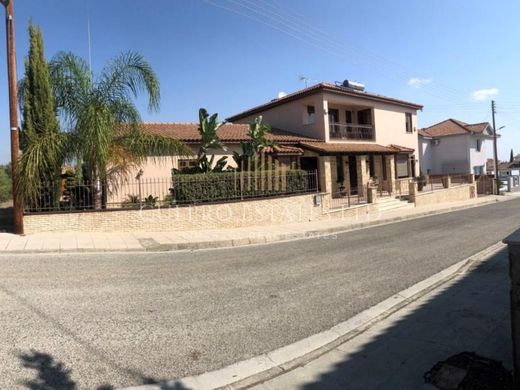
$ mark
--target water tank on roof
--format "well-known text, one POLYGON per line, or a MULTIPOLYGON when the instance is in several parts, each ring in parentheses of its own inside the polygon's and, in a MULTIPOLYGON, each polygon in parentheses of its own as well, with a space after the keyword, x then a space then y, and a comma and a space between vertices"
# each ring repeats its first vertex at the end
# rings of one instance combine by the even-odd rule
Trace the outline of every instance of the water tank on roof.
POLYGON ((365 89, 365 85, 359 82, 348 80, 344 80, 342 84, 343 87, 351 89, 358 91, 364 91, 365 89))

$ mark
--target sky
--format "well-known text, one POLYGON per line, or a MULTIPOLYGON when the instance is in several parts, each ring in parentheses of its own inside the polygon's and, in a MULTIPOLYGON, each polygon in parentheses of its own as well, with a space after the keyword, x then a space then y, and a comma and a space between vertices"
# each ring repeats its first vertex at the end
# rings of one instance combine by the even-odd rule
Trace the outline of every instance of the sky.
MULTIPOLYGON (((217 112, 222 119, 253 106, 274 99, 281 91, 289 93, 305 87, 305 77, 308 83, 354 80, 364 83, 368 91, 422 104, 424 108, 418 115, 418 127, 426 127, 450 117, 470 123, 491 121, 491 98, 497 101, 497 127, 506 126, 499 141, 499 159, 508 160, 511 148, 520 153, 520 28, 518 24, 520 5, 519 0, 425 0, 417 1, 407 0, 147 0, 14 0, 18 77, 23 77, 23 62, 28 50, 28 23, 30 19, 43 29, 46 55, 48 59, 60 51, 70 51, 88 60, 88 18, 91 25, 91 49, 93 72, 98 75, 113 56, 131 50, 143 54, 156 72, 161 83, 161 108, 159 112, 150 113, 143 98, 137 100, 144 121, 195 122, 199 107, 205 107, 210 113, 217 112)), ((7 83, 5 61, 0 61, 0 164, 10 159, 7 83)), ((5 39, 0 39, 0 53, 5 53, 5 39)))

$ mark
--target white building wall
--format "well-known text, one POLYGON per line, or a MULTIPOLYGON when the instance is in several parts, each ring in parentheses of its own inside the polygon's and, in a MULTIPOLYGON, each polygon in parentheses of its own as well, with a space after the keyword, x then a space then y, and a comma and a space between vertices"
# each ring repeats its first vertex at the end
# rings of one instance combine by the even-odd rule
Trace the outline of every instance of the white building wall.
POLYGON ((430 174, 446 174, 469 173, 471 172, 468 144, 468 135, 456 135, 443 137, 431 144, 431 170, 430 174))
POLYGON ((429 174, 433 171, 432 160, 432 150, 431 139, 425 139, 419 136, 419 156, 421 169, 423 174, 429 174))
POLYGON ((485 168, 487 157, 487 152, 486 148, 488 143, 483 137, 473 136, 468 136, 467 139, 469 152, 470 166, 470 173, 475 173, 475 167, 482 167, 481 173, 485 173, 485 168), (477 150, 477 140, 481 140, 481 147, 480 151, 477 150))

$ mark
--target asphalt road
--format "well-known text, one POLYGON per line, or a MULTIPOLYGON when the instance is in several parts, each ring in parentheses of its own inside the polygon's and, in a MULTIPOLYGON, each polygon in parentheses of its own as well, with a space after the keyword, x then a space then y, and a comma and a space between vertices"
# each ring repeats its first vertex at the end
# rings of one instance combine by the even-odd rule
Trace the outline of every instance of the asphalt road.
POLYGON ((326 329, 379 302, 399 291, 493 244, 520 227, 520 199, 486 206, 326 237, 268 245, 195 252, 120 254, 0 256, 0 388, 77 389, 107 389, 175 378, 215 369, 285 345, 326 329))

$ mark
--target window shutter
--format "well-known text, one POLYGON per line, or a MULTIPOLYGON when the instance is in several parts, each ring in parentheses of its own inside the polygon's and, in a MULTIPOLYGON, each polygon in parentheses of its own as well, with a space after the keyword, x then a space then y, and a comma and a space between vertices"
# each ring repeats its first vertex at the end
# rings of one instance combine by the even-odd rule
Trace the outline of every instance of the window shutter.
POLYGON ((403 177, 407 177, 409 176, 408 167, 408 156, 403 154, 400 154, 396 156, 396 168, 397 176, 398 178, 403 177))

